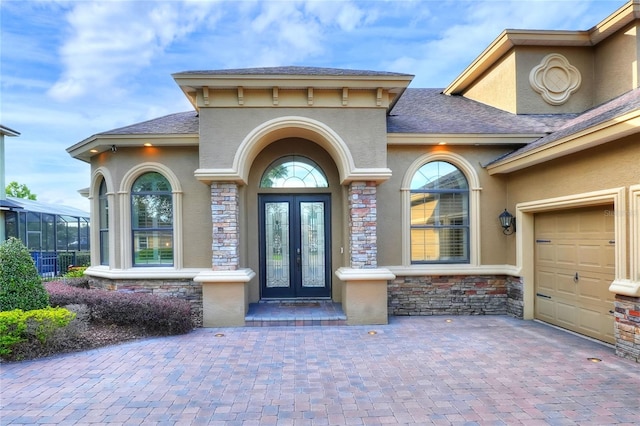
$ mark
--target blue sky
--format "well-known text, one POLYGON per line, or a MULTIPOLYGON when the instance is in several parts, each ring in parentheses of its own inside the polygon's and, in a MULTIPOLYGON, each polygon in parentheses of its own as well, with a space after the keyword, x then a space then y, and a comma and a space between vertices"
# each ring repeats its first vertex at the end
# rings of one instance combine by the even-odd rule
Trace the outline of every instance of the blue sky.
POLYGON ((21 133, 18 138, 5 138, 6 182, 15 181, 26 184, 39 200, 88 210, 89 203, 76 192, 89 185, 90 165, 69 157, 66 148, 94 134, 172 113, 190 110, 190 105, 170 75, 179 71, 292 65, 345 68, 401 72, 416 75, 410 87, 445 87, 462 71, 505 29, 544 29, 587 30, 626 3, 621 0, 473 0, 417 0, 339 1, 335 0, 221 1, 117 1, 0 0, 0 123, 21 133))

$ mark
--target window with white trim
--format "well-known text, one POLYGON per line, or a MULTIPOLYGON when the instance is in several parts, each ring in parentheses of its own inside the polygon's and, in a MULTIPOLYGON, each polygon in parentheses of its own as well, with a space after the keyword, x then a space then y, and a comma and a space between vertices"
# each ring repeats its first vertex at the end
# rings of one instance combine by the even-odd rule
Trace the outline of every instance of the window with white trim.
POLYGON ((100 184, 98 201, 99 199, 99 242, 100 264, 103 265, 109 265, 109 207, 106 182, 103 177, 100 184))
POLYGON ((469 185, 467 179, 460 169, 447 161, 431 161, 421 166, 412 177, 410 188, 410 259, 412 264, 447 263, 470 263, 469 192, 469 185))
POLYGON ((168 180, 161 174, 157 172, 149 172, 143 174, 136 179, 132 186, 131 193, 131 217, 133 252, 133 266, 173 266, 174 261, 173 242, 173 202, 172 189, 168 180))

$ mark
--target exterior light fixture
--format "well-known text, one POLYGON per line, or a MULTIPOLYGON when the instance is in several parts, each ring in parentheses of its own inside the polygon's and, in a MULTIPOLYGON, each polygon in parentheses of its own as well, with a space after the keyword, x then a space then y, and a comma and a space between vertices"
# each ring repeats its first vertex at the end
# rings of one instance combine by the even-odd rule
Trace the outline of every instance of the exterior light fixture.
POLYGON ((98 153, 98 150, 96 149, 92 149, 88 152, 94 153, 98 153))
POLYGON ((152 143, 146 142, 148 143, 144 143, 145 148, 146 147, 150 147, 153 146, 152 143))
POLYGON ((516 222, 514 217, 505 209, 499 216, 500 223, 503 229, 503 234, 508 235, 513 234, 516 230, 516 222))

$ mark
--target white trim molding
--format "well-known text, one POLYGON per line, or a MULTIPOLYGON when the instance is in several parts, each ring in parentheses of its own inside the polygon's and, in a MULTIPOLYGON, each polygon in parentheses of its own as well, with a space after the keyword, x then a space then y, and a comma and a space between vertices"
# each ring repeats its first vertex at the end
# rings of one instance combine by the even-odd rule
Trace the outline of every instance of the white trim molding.
POLYGON ((209 269, 198 273, 194 278, 194 282, 209 283, 230 283, 234 282, 239 283, 243 283, 248 282, 256 276, 255 272, 249 268, 242 268, 244 269, 232 270, 213 270, 209 269))
POLYGON ((469 264, 473 266, 479 266, 481 262, 480 237, 480 194, 482 190, 477 172, 469 163, 465 158, 454 153, 442 152, 425 154, 414 161, 407 170, 403 178, 401 186, 402 244, 402 262, 404 266, 410 266, 411 262, 410 243, 411 243, 410 230, 411 217, 410 206, 410 186, 414 175, 424 164, 435 161, 443 161, 448 162, 460 169, 468 181, 469 187, 469 264))
POLYGON ((465 275, 463 276, 479 275, 483 276, 488 275, 499 275, 518 276, 518 267, 511 265, 479 265, 457 264, 442 264, 426 265, 422 265, 402 266, 404 265, 392 266, 384 266, 397 276, 444 276, 465 275))
POLYGON ((174 279, 190 279, 194 280, 200 274, 204 272, 210 271, 210 269, 198 268, 187 268, 179 270, 171 267, 152 267, 121 269, 111 269, 105 266, 91 266, 85 272, 85 274, 92 277, 116 280, 134 280, 157 279, 167 280, 174 279))
POLYGON ((107 190, 108 212, 108 221, 109 267, 115 267, 116 249, 116 232, 115 203, 116 195, 112 176, 109 170, 104 167, 99 167, 92 173, 91 180, 91 184, 89 188, 90 212, 90 220, 92 225, 90 231, 90 253, 91 265, 101 265, 100 252, 102 248, 100 244, 100 212, 99 193, 101 181, 104 178, 107 190))
POLYGON ((629 264, 630 275, 630 279, 620 279, 616 278, 609 288, 610 292, 622 295, 634 297, 640 297, 640 185, 632 185, 629 189, 629 210, 616 213, 616 217, 620 215, 629 220, 629 236, 630 240, 629 251, 630 266, 629 264))
MULTIPOLYGON (((625 197, 626 189, 622 187, 592 192, 520 203, 516 204, 516 218, 518 225, 518 231, 516 235, 516 260, 517 268, 516 275, 522 276, 524 285, 523 293, 524 309, 524 319, 534 319, 534 292, 534 257, 535 237, 534 232, 535 214, 548 211, 613 204, 615 212, 625 211, 625 197)), ((615 254, 615 280, 624 279, 626 272, 626 216, 616 214, 614 222, 615 254)))

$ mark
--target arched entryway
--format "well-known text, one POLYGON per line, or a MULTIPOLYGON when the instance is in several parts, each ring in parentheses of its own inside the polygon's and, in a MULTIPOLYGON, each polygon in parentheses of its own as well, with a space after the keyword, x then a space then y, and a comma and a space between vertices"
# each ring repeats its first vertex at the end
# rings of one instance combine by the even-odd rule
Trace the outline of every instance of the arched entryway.
POLYGON ((306 139, 293 137, 279 140, 268 145, 257 155, 251 167, 246 193, 248 237, 247 252, 250 267, 258 273, 250 290, 250 300, 306 298, 327 298, 340 299, 339 285, 333 274, 335 267, 343 266, 342 209, 344 205, 338 170, 331 156, 319 145, 306 139))

